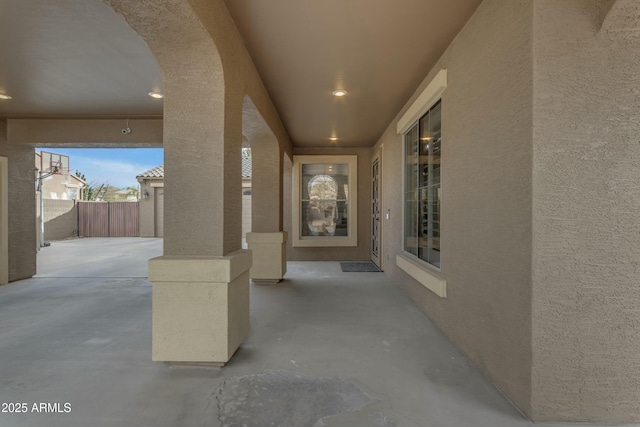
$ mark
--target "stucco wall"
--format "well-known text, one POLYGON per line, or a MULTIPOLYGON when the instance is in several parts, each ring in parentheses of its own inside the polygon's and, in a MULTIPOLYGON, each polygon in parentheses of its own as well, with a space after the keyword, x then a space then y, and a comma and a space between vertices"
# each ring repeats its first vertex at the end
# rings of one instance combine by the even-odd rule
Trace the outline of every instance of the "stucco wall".
POLYGON ((34 147, 26 144, 20 145, 7 143, 7 122, 0 120, 0 155, 8 158, 9 224, 9 280, 13 281, 30 277, 36 273, 36 223, 34 147))
MULTIPOLYGON (((243 187, 242 206, 242 237, 245 238, 247 233, 251 232, 252 208, 252 198, 251 194, 243 194, 247 191, 251 192, 251 186, 247 187, 243 187)), ((250 181, 248 184, 250 185, 250 181)), ((245 183, 242 184, 245 185, 245 183)))
POLYGON ((154 190, 151 186, 151 180, 144 180, 140 182, 140 189, 142 195, 145 191, 149 194, 147 198, 142 197, 139 201, 139 225, 140 237, 155 237, 155 202, 154 198, 155 194, 154 190))
POLYGON ((533 227, 534 231, 533 284, 533 413, 536 419, 632 422, 640 422, 640 270, 640 117, 640 4, 636 1, 618 0, 611 11, 622 16, 606 18, 602 31, 594 3, 578 0, 536 0, 535 5, 534 134, 533 227))
MULTIPOLYGON (((237 30, 222 0, 171 0, 161 4, 120 0, 104 0, 126 19, 134 30, 144 39, 156 58, 164 76, 164 123, 163 135, 165 154, 165 227, 164 254, 171 256, 218 256, 230 253, 241 247, 241 168, 239 152, 242 145, 242 118, 244 97, 248 96, 277 139, 280 150, 291 151, 291 145, 286 132, 237 30), (200 197, 200 188, 206 188, 208 197, 200 197), (202 227, 193 228, 193 223, 200 223, 202 227), (209 172, 204 175, 200 172, 204 169, 209 172)), ((273 202, 276 209, 281 207, 281 199, 273 202)), ((247 135, 250 141, 253 135, 247 135)))
POLYGON ((383 220, 384 246, 382 256, 386 274, 407 291, 413 299, 426 313, 524 413, 530 414, 531 359, 531 230, 532 116, 532 1, 485 0, 384 133, 377 145, 382 146, 383 214, 390 210, 390 220, 383 220), (395 265, 395 256, 402 253, 403 221, 402 217, 403 159, 402 136, 396 133, 397 121, 440 69, 448 69, 448 86, 442 97, 442 126, 443 132, 442 161, 441 272, 447 282, 448 298, 441 299, 411 278, 395 265))
POLYGON ((80 187, 82 184, 71 175, 66 177, 62 174, 54 174, 43 179, 43 194, 45 199, 61 200, 76 200, 80 199, 82 189, 80 187), (76 199, 70 199, 70 193, 74 188, 76 191, 76 199))
MULTIPOLYGON (((297 147, 293 149, 295 155, 357 155, 358 159, 357 167, 358 171, 358 247, 326 247, 322 248, 308 247, 292 247, 294 229, 291 229, 291 217, 285 222, 290 238, 288 239, 287 246, 288 259, 293 261, 312 260, 320 261, 337 260, 369 260, 371 256, 371 160, 372 152, 370 148, 309 148, 297 147)), ((290 207, 287 211, 291 211, 290 207)))
POLYGON ((292 182, 293 166, 292 157, 284 152, 282 156, 283 172, 283 230, 288 233, 287 244, 287 259, 288 261, 291 255, 292 223, 292 188, 293 184, 292 182))
POLYGON ((45 231, 44 236, 46 241, 53 240, 61 240, 74 237, 77 237, 78 215, 76 203, 74 200, 58 200, 44 199, 44 211, 45 231))

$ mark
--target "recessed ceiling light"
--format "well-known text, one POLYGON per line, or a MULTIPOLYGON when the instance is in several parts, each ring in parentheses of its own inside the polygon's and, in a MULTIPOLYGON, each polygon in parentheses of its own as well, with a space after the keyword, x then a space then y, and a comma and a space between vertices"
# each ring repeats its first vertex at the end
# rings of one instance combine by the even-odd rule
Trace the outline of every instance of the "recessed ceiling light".
POLYGON ((13 99, 12 98, 12 97, 8 95, 4 94, 0 94, 0 99, 7 100, 13 99))
POLYGON ((148 95, 156 99, 160 99, 164 98, 164 95, 162 93, 156 92, 149 92, 148 95))
POLYGON ((330 137, 329 140, 332 141, 336 141, 339 139, 336 137, 330 137))
POLYGON ((334 90, 332 93, 333 95, 338 97, 342 97, 346 95, 347 95, 347 91, 343 89, 337 89, 339 90, 334 90))

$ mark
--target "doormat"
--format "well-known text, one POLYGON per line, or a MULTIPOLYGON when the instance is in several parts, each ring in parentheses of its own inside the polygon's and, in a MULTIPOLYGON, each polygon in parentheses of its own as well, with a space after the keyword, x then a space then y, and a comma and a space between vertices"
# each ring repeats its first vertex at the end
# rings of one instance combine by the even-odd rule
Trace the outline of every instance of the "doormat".
POLYGON ((340 262, 342 272, 378 272, 380 271, 376 265, 372 262, 368 261, 368 262, 340 262))

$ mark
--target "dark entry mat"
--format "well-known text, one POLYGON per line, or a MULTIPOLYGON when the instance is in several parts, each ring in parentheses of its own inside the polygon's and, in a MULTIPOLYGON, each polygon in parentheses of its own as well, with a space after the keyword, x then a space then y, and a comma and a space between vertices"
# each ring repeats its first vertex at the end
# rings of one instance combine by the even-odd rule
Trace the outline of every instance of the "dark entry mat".
POLYGON ((369 262, 340 262, 342 272, 378 272, 380 271, 374 263, 369 261, 369 262))

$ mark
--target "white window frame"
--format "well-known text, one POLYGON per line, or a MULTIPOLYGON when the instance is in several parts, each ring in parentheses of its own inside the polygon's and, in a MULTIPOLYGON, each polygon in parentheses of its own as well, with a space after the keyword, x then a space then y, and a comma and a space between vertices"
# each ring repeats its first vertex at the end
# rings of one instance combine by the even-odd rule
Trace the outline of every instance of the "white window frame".
POLYGON ((292 247, 354 247, 358 245, 358 217, 357 206, 358 202, 357 155, 294 155, 293 160, 292 201, 292 247), (306 164, 348 164, 348 178, 347 229, 347 236, 302 236, 302 217, 302 167, 306 164))
MULTIPOLYGON (((439 268, 405 251, 405 235, 404 228, 405 208, 404 193, 406 166, 403 160, 402 173, 403 191, 402 204, 402 252, 396 256, 396 265, 428 289, 443 298, 447 298, 447 284, 439 268)), ((447 87, 447 69, 441 69, 397 122, 397 133, 401 136, 403 159, 406 155, 404 135, 440 100, 447 87)))

